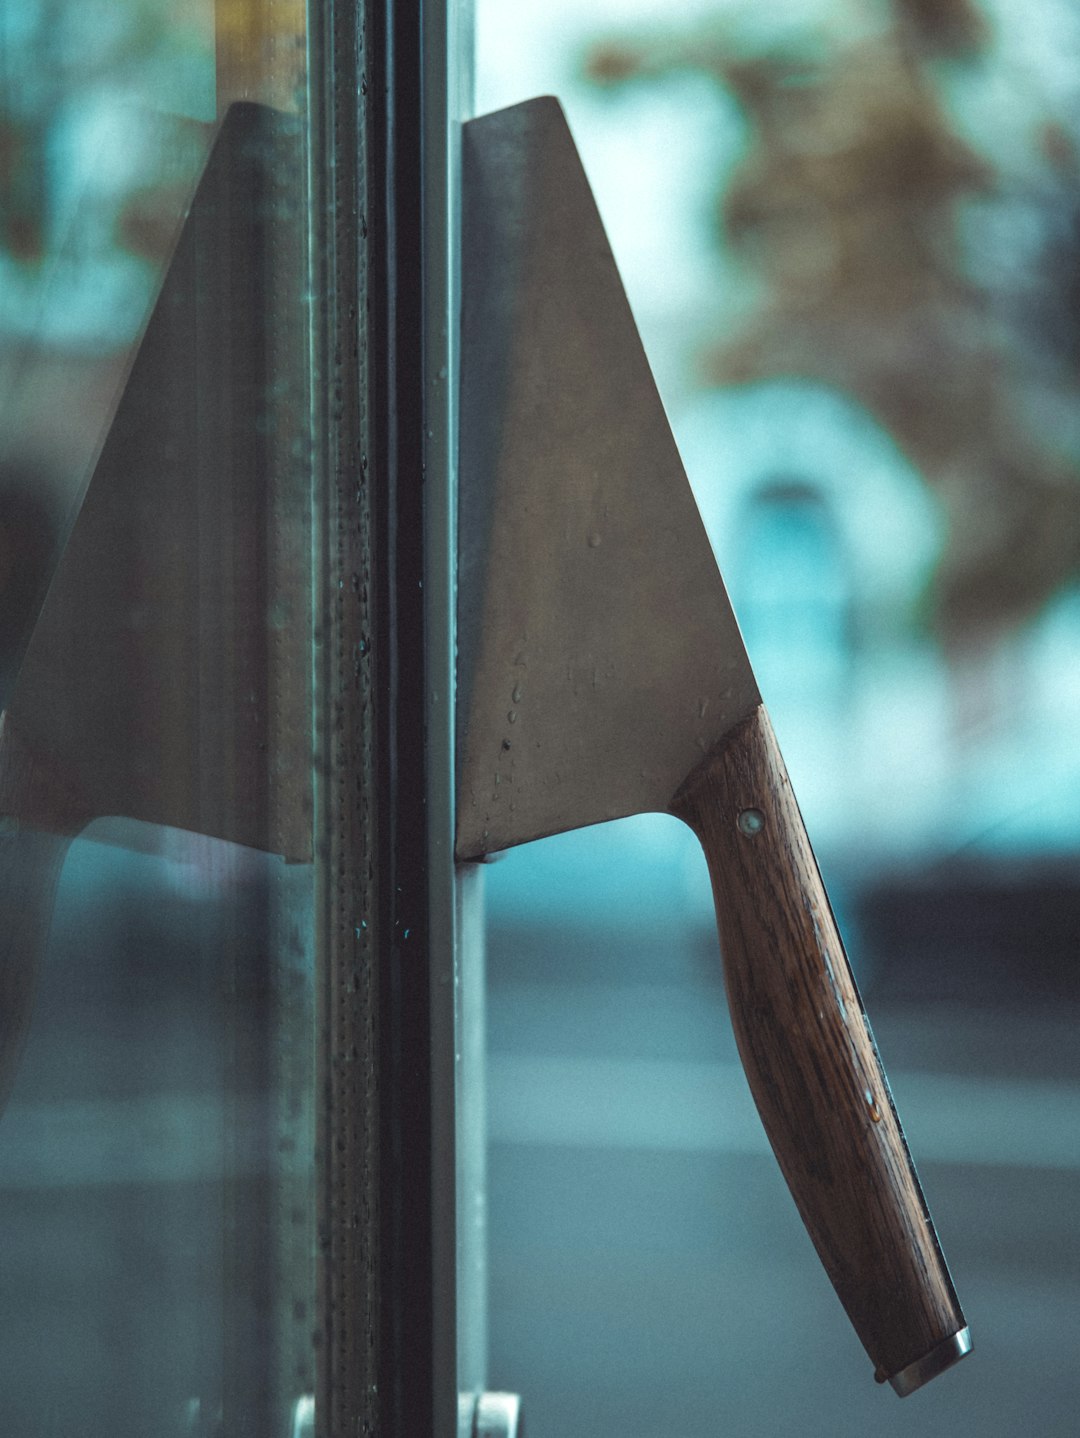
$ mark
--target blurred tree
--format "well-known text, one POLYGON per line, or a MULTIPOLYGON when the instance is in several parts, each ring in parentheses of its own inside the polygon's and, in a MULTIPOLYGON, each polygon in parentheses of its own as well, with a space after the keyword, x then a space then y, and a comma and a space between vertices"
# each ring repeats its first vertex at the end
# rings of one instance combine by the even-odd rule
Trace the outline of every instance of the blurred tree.
POLYGON ((44 252, 45 214, 43 176, 44 128, 32 119, 0 110, 0 247, 15 260, 26 263, 39 261, 44 252))
POLYGON ((216 40, 218 107, 221 114, 229 102, 239 99, 258 100, 284 110, 296 110, 300 106, 306 69, 306 6, 303 0, 217 0, 214 8, 216 40))
POLYGON ((780 42, 746 40, 729 10, 708 28, 598 43, 586 57, 587 74, 601 86, 643 82, 678 69, 706 73, 738 100, 749 124, 750 144, 717 196, 718 238, 765 280, 764 299, 741 332, 703 355, 703 375, 711 384, 747 384, 784 375, 825 383, 853 395, 885 425, 945 503, 950 532, 934 588, 933 617, 945 640, 966 649, 1035 613, 1080 567, 1080 446, 1077 442, 1080 391, 1073 361, 1080 345, 1075 308, 1066 313, 1061 301, 1080 286, 1080 214, 1076 197, 1077 153, 1071 134, 1048 115, 1040 141, 1041 173, 1021 192, 986 154, 961 138, 938 87, 941 61, 968 68, 989 65, 990 26, 971 0, 894 0, 884 11, 853 0, 843 15, 836 5, 818 24, 780 42), (1024 267, 1013 261, 988 281, 971 260, 983 237, 958 222, 981 211, 1042 238, 1024 267))

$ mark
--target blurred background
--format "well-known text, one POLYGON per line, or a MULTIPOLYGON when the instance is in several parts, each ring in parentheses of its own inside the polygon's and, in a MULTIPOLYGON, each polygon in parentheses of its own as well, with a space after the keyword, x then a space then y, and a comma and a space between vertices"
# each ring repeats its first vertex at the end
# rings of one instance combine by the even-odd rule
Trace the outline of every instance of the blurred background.
POLYGON ((1080 1400, 1074 1345, 1080 1313, 1080 869, 1080 310, 1080 11, 1056 0, 787 0, 767 7, 739 0, 477 3, 477 110, 550 92, 564 102, 825 875, 974 1339, 975 1355, 903 1403, 880 1389, 820 1267, 762 1135, 729 1032, 705 865, 694 838, 672 819, 646 816, 513 850, 488 868, 492 1383, 522 1392, 532 1435, 653 1436, 1074 1433, 1080 1400))

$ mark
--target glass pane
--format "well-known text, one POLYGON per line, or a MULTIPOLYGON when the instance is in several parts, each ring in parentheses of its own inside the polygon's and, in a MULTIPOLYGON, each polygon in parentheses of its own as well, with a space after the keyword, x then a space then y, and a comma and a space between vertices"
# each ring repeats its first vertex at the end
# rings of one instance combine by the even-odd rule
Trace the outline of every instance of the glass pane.
POLYGON ((478 112, 553 92, 566 108, 836 908, 974 1340, 975 1355, 903 1405, 879 1387, 805 1236, 754 1112, 727 1023, 708 877, 696 840, 671 819, 649 815, 514 850, 489 869, 491 1384, 523 1393, 534 1438, 588 1429, 590 1438, 778 1434, 1068 1435, 1080 1397, 1072 1344, 1080 1298, 1076 1213, 1080 1192, 1080 1001, 1074 960, 1080 843, 1077 320, 1080 30, 1075 9, 1045 0, 854 0, 849 6, 716 0, 675 7, 658 0, 506 4, 478 3, 478 112))
POLYGON ((5 1430, 28 1435, 294 1435, 314 1430, 314 997, 311 710, 311 502, 307 304, 305 15, 303 3, 15 0, 0 9, 0 701, 5 709, 0 741, 0 1074, 8 1106, 0 1124, 0 1374, 5 1430))

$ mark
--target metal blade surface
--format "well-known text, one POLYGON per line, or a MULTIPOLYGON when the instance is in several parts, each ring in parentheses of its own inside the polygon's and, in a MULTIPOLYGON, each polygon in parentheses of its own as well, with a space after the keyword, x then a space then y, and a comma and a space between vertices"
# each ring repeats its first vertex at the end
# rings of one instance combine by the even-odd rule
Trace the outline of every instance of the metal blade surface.
POLYGON ((544 97, 470 122, 464 133, 463 316, 459 533, 458 856, 467 858, 557 832, 648 810, 662 810, 704 754, 759 702, 757 686, 681 462, 590 190, 560 106, 544 97))
POLYGON ((37 759, 77 790, 79 817, 121 816, 190 830, 303 860, 311 854, 310 474, 305 462, 307 398, 302 366, 302 265, 292 175, 301 155, 293 121, 261 106, 232 106, 212 151, 85 498, 22 661, 9 711, 12 724, 37 759))

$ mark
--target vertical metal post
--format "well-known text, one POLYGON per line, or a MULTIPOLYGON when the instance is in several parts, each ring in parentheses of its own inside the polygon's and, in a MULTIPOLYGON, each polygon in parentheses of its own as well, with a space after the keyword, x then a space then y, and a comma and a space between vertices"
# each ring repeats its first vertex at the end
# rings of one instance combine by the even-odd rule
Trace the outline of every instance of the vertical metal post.
POLYGON ((385 658, 376 648, 384 583, 377 535, 373 317, 373 175, 369 156, 368 81, 360 82, 369 39, 361 0, 309 6, 311 286, 313 300, 312 435, 316 453, 316 515, 313 565, 316 867, 318 1288, 316 1415, 319 1438, 382 1434, 384 1350, 381 1313, 385 1276, 381 1204, 384 1165, 382 999, 385 977, 385 884, 380 810, 387 782, 380 746, 377 701, 385 658))
MULTIPOLYGON (((449 1438, 456 1430, 460 1351, 467 1386, 480 1386, 483 1374, 483 1272, 477 1257, 475 1202, 469 1225, 468 1352, 459 1344, 456 1092, 476 1098, 478 1077, 461 1077, 459 1026, 463 897, 453 865, 454 458, 456 453, 456 129, 467 100, 459 42, 465 31, 455 0, 338 0, 312 9, 311 72, 316 78, 311 173, 315 294, 319 299, 314 358, 321 492, 316 563, 319 875, 321 1188, 319 1243, 322 1324, 316 1418, 321 1438, 368 1434, 386 1438, 449 1438)), ((465 1192, 476 1201, 482 1153, 474 1121, 465 1192)))
POLYGON ((472 114, 473 16, 471 0, 426 0, 422 21, 424 349, 425 357, 425 573, 427 652, 428 815, 433 1111, 432 1190, 436 1433, 448 1432, 457 1392, 479 1392, 486 1382, 486 1316, 484 1060, 484 1009, 482 871, 478 865, 456 868, 453 861, 455 744, 454 740, 459 301, 460 125, 472 114))

